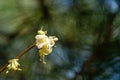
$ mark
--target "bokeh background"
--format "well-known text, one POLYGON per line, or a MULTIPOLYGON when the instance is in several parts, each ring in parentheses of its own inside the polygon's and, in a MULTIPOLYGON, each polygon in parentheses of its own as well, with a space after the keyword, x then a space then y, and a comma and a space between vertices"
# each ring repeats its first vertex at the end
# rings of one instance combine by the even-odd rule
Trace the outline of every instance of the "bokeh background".
POLYGON ((53 35, 58 37, 59 39, 52 53, 46 57, 46 64, 40 63, 39 58, 38 50, 36 47, 32 49, 19 60, 21 65, 22 71, 18 72, 10 72, 9 74, 5 74, 5 71, 0 74, 0 80, 120 80, 120 12, 119 14, 120 8, 120 0, 0 0, 0 67, 7 63, 8 60, 15 57, 18 54, 30 45, 35 42, 34 38, 41 26, 45 26, 43 28, 48 31, 48 35, 53 35))

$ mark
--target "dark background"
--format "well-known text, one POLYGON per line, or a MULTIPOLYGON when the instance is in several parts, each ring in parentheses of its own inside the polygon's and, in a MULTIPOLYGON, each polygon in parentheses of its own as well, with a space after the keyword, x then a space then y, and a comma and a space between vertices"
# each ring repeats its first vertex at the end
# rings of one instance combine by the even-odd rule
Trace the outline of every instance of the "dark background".
POLYGON ((22 51, 30 45, 35 42, 35 36, 38 30, 44 25, 43 29, 48 31, 48 35, 53 35, 58 37, 59 39, 52 53, 46 57, 46 63, 48 64, 43 64, 39 59, 38 49, 34 48, 24 55, 20 60, 22 71, 18 72, 11 72, 6 75, 4 70, 0 75, 0 80, 120 80, 120 12, 119 14, 120 6, 120 0, 0 0, 0 67, 2 67, 9 59, 13 58, 22 51))

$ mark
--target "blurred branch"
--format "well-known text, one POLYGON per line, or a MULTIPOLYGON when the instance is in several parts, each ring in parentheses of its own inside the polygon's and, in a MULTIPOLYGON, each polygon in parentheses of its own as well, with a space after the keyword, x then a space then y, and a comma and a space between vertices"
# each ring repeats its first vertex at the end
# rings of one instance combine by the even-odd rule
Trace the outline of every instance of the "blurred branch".
MULTIPOLYGON (((35 44, 33 44, 31 45, 23 51, 16 56, 16 57, 14 58, 19 59, 26 53, 34 47, 35 47, 35 44)), ((0 67, 0 74, 2 72, 7 68, 8 64, 9 63, 5 64, 1 69, 0 67)))
POLYGON ((107 24, 106 29, 107 27, 106 32, 106 34, 105 34, 103 42, 96 47, 93 53, 88 59, 89 60, 86 60, 82 67, 81 71, 77 73, 76 74, 76 75, 73 80, 76 80, 77 78, 77 76, 81 75, 85 75, 87 72, 89 79, 87 80, 93 80, 94 74, 95 72, 92 68, 92 71, 89 67, 92 62, 98 59, 102 59, 101 60, 105 58, 103 51, 104 52, 105 45, 108 44, 111 38, 113 31, 113 22, 115 18, 116 14, 110 14, 109 12, 107 19, 107 24), (91 70, 88 70, 89 69, 91 70))
POLYGON ((51 17, 50 16, 49 10, 47 6, 46 4, 45 6, 45 0, 38 0, 38 3, 39 7, 41 12, 42 10, 42 18, 40 19, 42 19, 45 20, 43 19, 47 20, 51 17))
POLYGON ((108 20, 107 24, 107 28, 106 32, 107 32, 104 38, 103 44, 104 43, 108 43, 110 41, 113 31, 113 22, 115 18, 116 14, 110 14, 109 12, 108 17, 107 21, 108 20))

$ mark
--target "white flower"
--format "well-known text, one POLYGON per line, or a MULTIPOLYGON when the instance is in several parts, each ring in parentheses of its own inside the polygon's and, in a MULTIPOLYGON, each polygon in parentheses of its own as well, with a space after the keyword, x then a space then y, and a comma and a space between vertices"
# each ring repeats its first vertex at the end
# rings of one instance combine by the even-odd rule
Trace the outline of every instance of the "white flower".
POLYGON ((44 58, 44 57, 52 52, 52 48, 55 44, 55 40, 56 41, 59 39, 57 37, 53 36, 49 36, 49 37, 45 34, 47 34, 47 31, 45 31, 39 30, 37 35, 35 37, 36 41, 36 45, 38 48, 39 50, 40 48, 39 53, 41 59, 39 60, 44 62, 42 63, 45 63, 44 58))
POLYGON ((19 59, 12 59, 7 62, 9 63, 7 67, 9 69, 5 72, 8 73, 9 71, 10 70, 16 70, 14 71, 19 70, 19 71, 23 70, 19 68, 20 64, 18 63, 19 59))
POLYGON ((36 37, 36 46, 40 49, 41 48, 46 44, 47 44, 48 41, 47 40, 48 37, 46 35, 42 34, 43 35, 37 34, 39 35, 36 35, 35 39, 36 37))

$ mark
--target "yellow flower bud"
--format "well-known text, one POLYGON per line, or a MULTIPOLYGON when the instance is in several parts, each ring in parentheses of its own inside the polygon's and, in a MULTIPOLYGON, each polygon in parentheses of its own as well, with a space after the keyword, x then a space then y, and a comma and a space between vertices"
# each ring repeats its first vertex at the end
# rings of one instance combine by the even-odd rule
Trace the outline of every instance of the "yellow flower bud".
POLYGON ((7 69, 6 73, 9 73, 9 70, 13 70, 16 71, 16 70, 20 71, 23 70, 19 68, 20 64, 18 63, 19 59, 12 59, 7 62, 9 63, 7 67, 8 71, 7 69))

